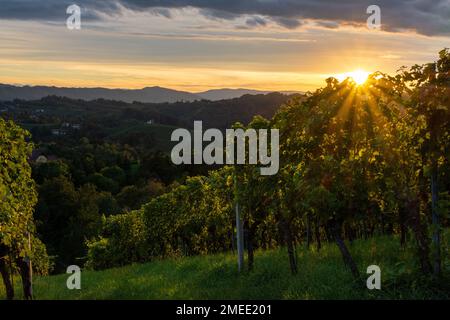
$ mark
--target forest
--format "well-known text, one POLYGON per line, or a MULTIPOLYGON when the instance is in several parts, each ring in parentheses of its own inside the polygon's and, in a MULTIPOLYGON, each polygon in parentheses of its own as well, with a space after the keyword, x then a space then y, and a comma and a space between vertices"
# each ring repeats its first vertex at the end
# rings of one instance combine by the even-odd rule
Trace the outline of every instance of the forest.
MULTIPOLYGON (((57 160, 43 164, 30 164, 28 160, 33 148, 29 133, 11 121, 0 120, 0 160, 3 164, 0 173, 1 271, 8 298, 14 296, 9 274, 16 272, 22 275, 25 292, 30 285, 30 268, 39 274, 62 271, 69 264, 81 264, 85 269, 99 270, 158 260, 232 252, 236 250, 236 209, 241 213, 246 254, 246 273, 259 269, 254 257, 256 252, 279 248, 286 249, 286 270, 295 275, 302 272, 297 253, 299 246, 318 251, 326 244, 334 244, 341 254, 342 262, 357 285, 364 286, 364 271, 356 261, 350 246, 352 242, 382 235, 394 237, 401 247, 414 246, 413 280, 417 275, 434 280, 437 287, 450 279, 450 241, 445 231, 450 227, 450 168, 448 160, 450 151, 450 50, 441 50, 435 62, 401 68, 395 76, 376 71, 361 85, 349 78, 342 81, 329 77, 323 87, 305 95, 291 97, 271 116, 264 114, 232 124, 234 128, 279 129, 280 162, 278 174, 271 176, 261 176, 258 164, 193 168, 179 168, 169 163, 167 153, 144 150, 142 145, 115 144, 110 141, 92 142, 86 137, 58 149, 59 157, 72 161, 57 160), (143 153, 150 160, 141 162, 143 153)), ((210 125, 218 124, 212 119, 210 125)))

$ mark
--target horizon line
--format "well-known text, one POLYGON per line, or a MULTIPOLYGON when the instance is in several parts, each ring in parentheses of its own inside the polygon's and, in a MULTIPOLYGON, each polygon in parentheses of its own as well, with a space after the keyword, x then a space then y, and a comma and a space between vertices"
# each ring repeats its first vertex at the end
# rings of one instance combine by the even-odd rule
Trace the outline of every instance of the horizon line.
POLYGON ((125 87, 119 87, 97 86, 62 86, 47 84, 34 84, 12 83, 6 83, 0 82, 0 86, 6 86, 17 87, 21 88, 28 87, 32 88, 39 87, 43 87, 59 89, 95 89, 116 90, 120 90, 137 91, 146 89, 157 88, 193 94, 199 94, 211 91, 220 90, 245 90, 263 92, 271 93, 273 92, 286 93, 284 92, 304 93, 308 91, 302 90, 292 90, 284 89, 286 90, 268 89, 257 89, 249 87, 218 87, 205 90, 201 91, 192 91, 176 89, 169 87, 162 86, 158 85, 146 86, 137 88, 125 87))

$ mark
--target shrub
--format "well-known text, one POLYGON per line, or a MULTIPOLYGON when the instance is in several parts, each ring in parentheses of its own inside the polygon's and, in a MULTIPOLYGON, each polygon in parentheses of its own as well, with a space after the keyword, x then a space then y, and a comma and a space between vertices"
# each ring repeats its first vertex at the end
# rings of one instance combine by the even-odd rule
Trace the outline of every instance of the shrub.
POLYGON ((46 248, 42 241, 36 237, 32 237, 32 254, 31 258, 33 270, 36 274, 41 275, 48 275, 53 269, 53 263, 48 256, 46 248))
POLYGON ((141 211, 133 211, 129 213, 118 215, 113 215, 103 220, 102 232, 100 239, 92 241, 88 241, 88 257, 86 267, 94 269, 103 269, 109 267, 120 266, 136 262, 142 262, 148 260, 149 256, 147 246, 147 234, 141 211))

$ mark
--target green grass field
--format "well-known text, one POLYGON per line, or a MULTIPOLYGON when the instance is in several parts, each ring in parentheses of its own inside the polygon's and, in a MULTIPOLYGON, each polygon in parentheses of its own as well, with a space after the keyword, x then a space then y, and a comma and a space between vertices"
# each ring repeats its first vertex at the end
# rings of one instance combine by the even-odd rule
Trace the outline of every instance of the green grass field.
MULTIPOLYGON (((401 249, 396 238, 380 237, 370 240, 360 240, 348 245, 360 268, 364 281, 367 279, 366 268, 373 263, 381 267, 382 290, 369 290, 354 282, 349 272, 343 265, 342 259, 335 245, 327 243, 318 253, 314 248, 307 250, 301 247, 297 248, 299 273, 294 276, 290 274, 286 250, 258 251, 255 258, 255 271, 238 275, 235 256, 230 253, 150 262, 146 264, 135 265, 101 271, 82 271, 81 290, 68 290, 66 286, 67 274, 45 277, 35 277, 34 291, 36 299, 450 299, 450 264, 448 252, 448 245, 444 245, 444 277, 439 281, 432 280, 419 275, 413 256, 412 248, 401 249)), ((16 278, 15 283, 17 299, 21 297, 20 283, 16 278)), ((4 288, 0 285, 0 298, 4 298, 4 288)))

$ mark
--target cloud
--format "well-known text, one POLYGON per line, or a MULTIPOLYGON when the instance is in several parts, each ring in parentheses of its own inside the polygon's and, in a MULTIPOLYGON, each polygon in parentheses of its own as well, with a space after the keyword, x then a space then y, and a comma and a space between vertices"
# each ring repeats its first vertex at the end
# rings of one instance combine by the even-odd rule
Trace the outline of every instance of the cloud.
POLYGON ((221 0, 149 0, 145 1, 139 0, 120 0, 123 5, 138 11, 155 6, 162 6, 169 8, 195 7, 201 9, 203 14, 228 19, 241 15, 258 15, 268 17, 278 24, 287 28, 295 28, 301 25, 303 20, 307 19, 316 20, 324 26, 336 28, 336 25, 364 25, 368 17, 366 10, 369 5, 376 3, 381 9, 382 26, 385 31, 398 32, 405 30, 412 30, 425 35, 450 35, 450 0, 380 0, 376 1, 370 0, 346 0, 342 1, 328 0, 221 0))
POLYGON ((300 27, 302 24, 303 23, 299 20, 295 18, 277 17, 275 17, 273 18, 275 22, 284 27, 290 29, 294 29, 300 27))
POLYGON ((265 26, 267 25, 267 20, 262 17, 258 16, 254 16, 252 17, 251 17, 246 20, 246 24, 248 27, 252 27, 265 26))
POLYGON ((55 21, 65 21, 67 18, 66 10, 68 6, 75 4, 80 5, 84 19, 89 20, 100 20, 102 15, 112 15, 120 11, 120 5, 118 1, 112 1, 108 2, 95 0, 44 0, 40 1, 32 0, 2 0, 0 4, 0 19, 9 20, 32 20, 55 21))
POLYGON ((269 20, 281 26, 292 29, 301 26, 304 20, 314 20, 316 25, 331 28, 337 28, 343 25, 364 25, 368 17, 366 10, 369 5, 376 3, 381 9, 381 20, 383 29, 391 32, 400 32, 406 30, 413 30, 420 34, 427 35, 450 35, 450 0, 444 0, 349 0, 336 1, 332 0, 193 0, 114 0, 110 1, 98 0, 44 0, 40 1, 30 0, 2 0, 0 14, 0 19, 57 20, 65 19, 65 8, 75 2, 83 8, 90 19, 101 19, 99 13, 112 15, 120 13, 123 7, 136 11, 147 11, 170 18, 172 17, 170 10, 188 7, 193 7, 199 9, 200 14, 212 19, 231 20, 244 15, 249 17, 246 21, 246 27, 258 27, 266 25, 269 20))
POLYGON ((169 19, 173 17, 172 16, 170 9, 166 8, 157 7, 152 9, 151 8, 151 13, 155 14, 157 16, 161 16, 165 17, 169 19))
POLYGON ((328 21, 322 20, 324 21, 317 21, 315 24, 318 26, 323 27, 329 29, 335 29, 339 27, 339 23, 335 21, 328 21))

